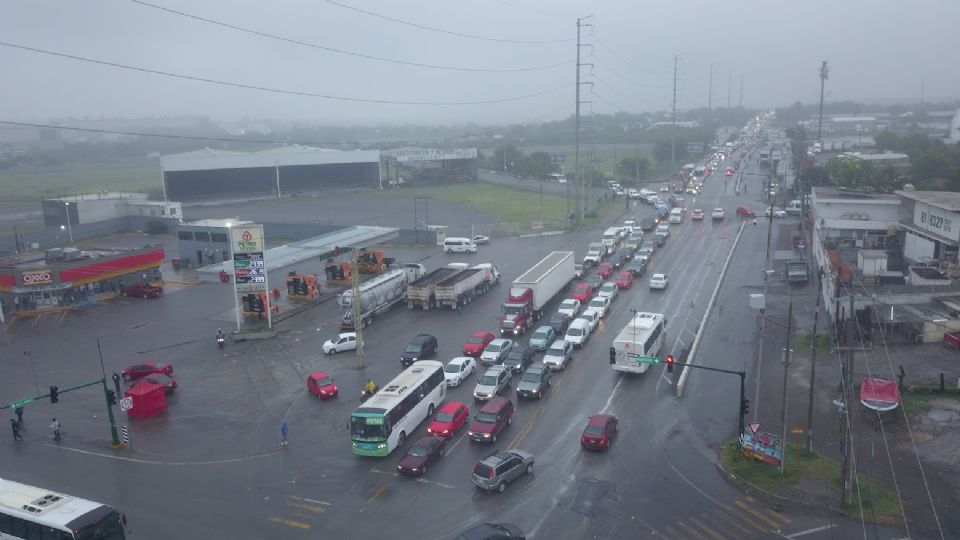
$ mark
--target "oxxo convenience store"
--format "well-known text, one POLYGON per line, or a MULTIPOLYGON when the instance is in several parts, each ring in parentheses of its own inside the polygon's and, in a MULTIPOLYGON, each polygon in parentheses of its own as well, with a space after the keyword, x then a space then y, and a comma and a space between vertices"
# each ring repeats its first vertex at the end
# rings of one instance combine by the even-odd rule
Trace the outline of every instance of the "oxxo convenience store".
POLYGON ((165 257, 163 247, 147 245, 143 248, 124 250, 53 250, 45 254, 17 256, 0 261, 0 302, 4 314, 10 315, 20 312, 59 308, 89 302, 98 298, 118 293, 122 287, 144 280, 160 280, 159 268, 165 257))

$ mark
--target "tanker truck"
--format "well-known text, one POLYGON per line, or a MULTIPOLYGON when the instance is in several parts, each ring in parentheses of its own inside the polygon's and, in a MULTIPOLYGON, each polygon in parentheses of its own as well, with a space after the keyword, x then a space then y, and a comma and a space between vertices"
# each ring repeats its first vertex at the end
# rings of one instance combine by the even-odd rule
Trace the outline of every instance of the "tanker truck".
MULTIPOLYGON (((400 268, 392 270, 359 285, 360 313, 362 327, 370 326, 374 318, 389 310, 394 304, 404 300, 408 285, 425 274, 425 269, 423 265, 415 263, 403 263, 400 268)), ((353 290, 349 289, 339 295, 337 300, 339 305, 344 308, 340 326, 342 331, 355 331, 353 295, 353 290)))

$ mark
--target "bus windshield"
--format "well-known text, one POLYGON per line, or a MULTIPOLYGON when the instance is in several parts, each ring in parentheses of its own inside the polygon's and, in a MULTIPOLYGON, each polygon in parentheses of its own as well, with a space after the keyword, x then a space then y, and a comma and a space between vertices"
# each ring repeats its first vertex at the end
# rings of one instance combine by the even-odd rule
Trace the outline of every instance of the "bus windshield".
POLYGON ((351 417, 351 436, 353 440, 370 442, 371 441, 381 441, 386 439, 386 432, 383 418, 363 417, 351 417))
POLYGON ((123 540, 125 536, 124 530, 120 514, 117 511, 113 510, 98 522, 89 524, 81 527, 76 531, 75 540, 123 540))

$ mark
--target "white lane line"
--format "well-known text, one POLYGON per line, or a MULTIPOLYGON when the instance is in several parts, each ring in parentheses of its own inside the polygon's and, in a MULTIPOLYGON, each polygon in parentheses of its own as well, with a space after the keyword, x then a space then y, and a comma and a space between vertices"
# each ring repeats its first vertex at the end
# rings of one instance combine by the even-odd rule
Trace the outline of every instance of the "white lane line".
MULTIPOLYGON (((413 481, 423 484, 434 485, 440 487, 448 489, 455 489, 455 486, 435 481, 424 479, 426 478, 419 477, 413 481)), ((383 471, 376 468, 372 468, 370 472, 379 474, 392 476, 392 477, 396 478, 400 477, 398 473, 389 471, 383 471)))
POLYGON ((837 524, 830 524, 826 525, 787 535, 785 535, 785 538, 792 539, 826 530, 837 527, 837 524))
POLYGON ((280 454, 283 451, 277 451, 244 457, 217 460, 184 462, 168 462, 127 457, 90 451, 67 447, 60 445, 48 444, 48 446, 55 447, 61 450, 67 451, 104 458, 137 463, 156 465, 181 466, 215 465, 241 462, 268 457, 280 454))
POLYGON ((315 504, 318 504, 328 506, 332 506, 332 503, 308 498, 290 495, 289 497, 293 499, 299 500, 315 504))
POLYGON ((454 445, 447 450, 446 449, 445 455, 447 455, 451 453, 466 437, 466 432, 464 432, 454 445))
POLYGON ((679 471, 677 467, 672 464, 670 466, 674 473, 678 475, 682 480, 699 493, 706 498, 718 506, 723 507, 723 504, 719 501, 705 492, 696 485, 686 477, 679 471))
POLYGON ((601 414, 605 414, 608 410, 611 405, 616 393, 620 386, 623 381, 623 377, 621 376, 615 386, 607 400, 605 406, 600 410, 601 414))

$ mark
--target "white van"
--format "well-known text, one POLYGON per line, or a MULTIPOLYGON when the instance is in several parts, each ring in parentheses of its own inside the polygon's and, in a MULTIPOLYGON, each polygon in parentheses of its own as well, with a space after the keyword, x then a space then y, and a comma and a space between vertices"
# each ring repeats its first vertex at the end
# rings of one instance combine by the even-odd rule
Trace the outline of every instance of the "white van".
POLYGON ((469 238, 459 237, 447 237, 444 241, 444 250, 448 253, 477 253, 477 247, 473 240, 469 238))
POLYGON ((685 213, 685 209, 681 207, 677 207, 670 210, 669 217, 669 223, 674 224, 678 224, 683 222, 684 215, 685 213))
POLYGON ((577 318, 571 322, 564 337, 564 340, 576 348, 582 347, 588 340, 590 332, 589 322, 582 318, 577 318))
POLYGON ((607 254, 612 254, 616 249, 616 247, 620 240, 621 236, 621 230, 617 227, 611 227, 604 232, 602 236, 601 242, 607 250, 607 254))

